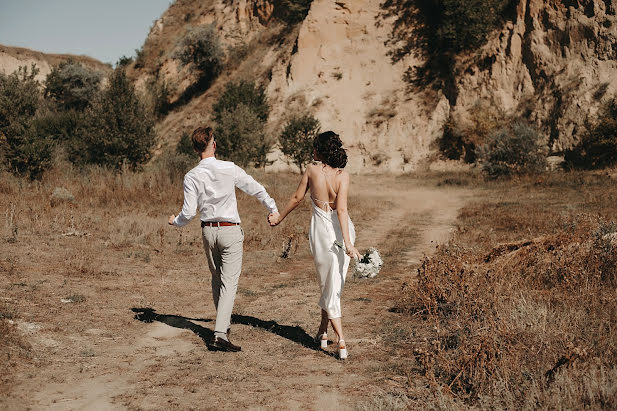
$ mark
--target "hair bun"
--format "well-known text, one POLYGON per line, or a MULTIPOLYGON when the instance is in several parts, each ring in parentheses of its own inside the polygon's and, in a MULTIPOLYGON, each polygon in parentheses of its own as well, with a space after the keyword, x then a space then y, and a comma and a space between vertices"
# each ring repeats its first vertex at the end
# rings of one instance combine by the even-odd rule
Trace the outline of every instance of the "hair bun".
POLYGON ((338 135, 331 131, 327 131, 320 134, 315 138, 313 145, 317 153, 318 158, 324 163, 334 168, 345 168, 347 161, 347 155, 345 150, 342 146, 342 142, 338 135))

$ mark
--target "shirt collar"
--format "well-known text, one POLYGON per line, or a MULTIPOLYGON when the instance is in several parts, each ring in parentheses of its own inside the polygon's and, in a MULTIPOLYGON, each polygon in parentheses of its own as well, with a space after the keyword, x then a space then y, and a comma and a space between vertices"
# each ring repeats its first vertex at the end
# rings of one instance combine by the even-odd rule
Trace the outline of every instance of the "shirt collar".
POLYGON ((208 162, 210 162, 215 160, 217 159, 213 156, 214 157, 208 157, 202 160, 200 160, 199 164, 204 164, 208 162))

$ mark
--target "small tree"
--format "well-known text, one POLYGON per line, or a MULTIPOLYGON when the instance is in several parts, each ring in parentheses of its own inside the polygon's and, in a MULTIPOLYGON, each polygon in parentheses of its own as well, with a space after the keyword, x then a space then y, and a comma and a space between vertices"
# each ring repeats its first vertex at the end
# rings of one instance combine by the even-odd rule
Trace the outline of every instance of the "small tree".
POLYGON ((240 104, 245 105, 255 113, 260 120, 266 122, 269 114, 269 107, 264 87, 256 86, 253 82, 241 81, 237 83, 231 82, 226 85, 224 93, 213 107, 215 121, 218 122, 224 112, 235 109, 240 104))
POLYGON ((34 123, 40 109, 42 100, 39 85, 35 78, 39 70, 33 65, 30 71, 25 67, 21 67, 15 72, 9 75, 0 73, 0 150, 4 166, 14 173, 28 175, 31 179, 39 178, 45 169, 51 165, 52 143, 45 135, 40 135, 34 123))
POLYGON ((123 69, 116 69, 110 76, 109 85, 94 102, 86 117, 86 123, 83 130, 83 148, 86 161, 98 164, 119 168, 125 163, 135 169, 150 158, 150 151, 155 142, 154 125, 153 119, 137 96, 134 88, 128 79, 123 69))
POLYGON ((305 166, 313 160, 313 144, 314 138, 320 133, 320 122, 310 114, 301 116, 295 116, 290 119, 285 126, 279 138, 279 142, 281 147, 281 151, 287 156, 299 167, 302 173, 305 166))
POLYGON ((490 136, 487 143, 479 147, 478 152, 482 164, 482 168, 489 178, 509 177, 513 175, 534 174, 544 172, 546 168, 545 150, 541 144, 541 138, 537 130, 528 124, 520 121, 515 123, 510 127, 504 127, 499 129, 490 136))
POLYGON ((217 130, 215 136, 217 143, 217 152, 223 158, 233 161, 243 167, 251 164, 257 167, 263 167, 268 164, 267 155, 270 151, 272 147, 272 142, 265 136, 265 124, 253 110, 246 105, 241 103, 234 108, 221 113, 217 126, 217 130))
POLYGON ((264 88, 256 86, 251 82, 242 81, 238 83, 228 83, 223 94, 213 107, 214 117, 217 124, 216 140, 219 154, 224 157, 244 166, 252 164, 258 167, 268 165, 267 156, 272 147, 272 140, 265 137, 265 126, 269 113, 269 108, 264 88))
POLYGON ((80 64, 72 61, 63 62, 53 68, 47 77, 45 83, 45 96, 51 98, 59 104, 59 106, 65 109, 71 109, 82 110, 89 106, 100 89, 101 77, 100 73, 87 69, 80 64))
POLYGON ((569 167, 583 169, 592 169, 613 166, 617 164, 617 99, 613 99, 604 106, 596 120, 587 125, 588 131, 583 134, 580 142, 571 149, 566 151, 565 158, 566 163, 569 167))
POLYGON ((180 60, 183 65, 192 65, 200 74, 200 82, 205 82, 209 84, 219 75, 222 69, 224 60, 224 52, 215 29, 215 24, 210 24, 212 25, 189 28, 184 36, 177 43, 177 48, 174 57, 180 60))

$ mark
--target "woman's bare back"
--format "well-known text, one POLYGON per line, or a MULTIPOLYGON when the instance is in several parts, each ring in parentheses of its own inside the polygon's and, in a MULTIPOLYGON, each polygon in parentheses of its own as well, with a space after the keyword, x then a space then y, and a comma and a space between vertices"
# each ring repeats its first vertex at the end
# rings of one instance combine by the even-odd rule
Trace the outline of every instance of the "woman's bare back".
POLYGON ((307 167, 308 175, 309 179, 308 183, 311 197, 317 206, 327 211, 336 209, 336 201, 340 184, 340 178, 344 172, 343 170, 337 169, 321 164, 314 164, 307 167))

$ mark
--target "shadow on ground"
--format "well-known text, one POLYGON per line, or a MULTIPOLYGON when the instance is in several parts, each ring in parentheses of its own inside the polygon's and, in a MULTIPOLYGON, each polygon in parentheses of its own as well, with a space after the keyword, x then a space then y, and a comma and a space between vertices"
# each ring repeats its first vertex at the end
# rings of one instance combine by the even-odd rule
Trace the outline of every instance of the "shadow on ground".
POLYGON ((195 318, 190 318, 176 315, 158 314, 155 309, 149 308, 132 308, 131 310, 136 313, 134 318, 145 323, 150 323, 154 321, 158 321, 173 327, 190 330, 198 336, 208 345, 214 336, 214 332, 208 328, 196 324, 192 321, 211 322, 211 319, 195 318))
POLYGON ((321 350, 313 337, 308 334, 303 328, 296 326, 281 325, 274 321, 266 321, 250 316, 233 314, 232 317, 232 324, 241 324, 263 329, 267 331, 287 339, 291 341, 313 350, 322 352, 327 355, 334 356, 334 354, 327 352, 321 350))
MULTIPOLYGON (((322 352, 327 355, 334 356, 334 354, 321 350, 314 340, 303 328, 296 326, 281 325, 274 321, 265 321, 252 316, 240 315, 233 314, 231 320, 233 324, 240 324, 260 328, 296 343, 312 350, 322 352)), ((192 318, 175 315, 162 314, 156 313, 156 310, 152 308, 133 308, 131 309, 135 314, 134 319, 147 323, 155 321, 161 322, 172 327, 190 330, 198 336, 208 345, 212 340, 214 336, 213 330, 194 323, 193 321, 206 322, 212 322, 212 319, 192 318)))

